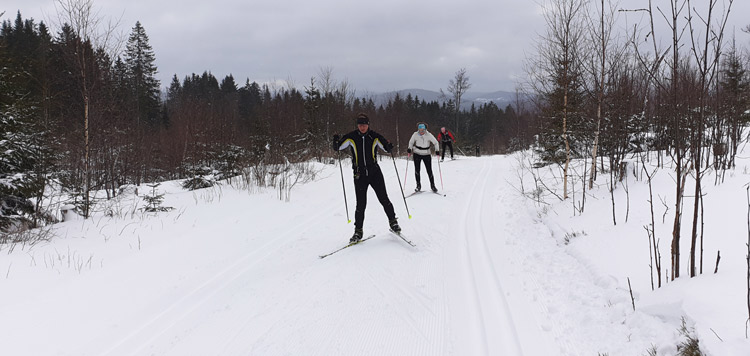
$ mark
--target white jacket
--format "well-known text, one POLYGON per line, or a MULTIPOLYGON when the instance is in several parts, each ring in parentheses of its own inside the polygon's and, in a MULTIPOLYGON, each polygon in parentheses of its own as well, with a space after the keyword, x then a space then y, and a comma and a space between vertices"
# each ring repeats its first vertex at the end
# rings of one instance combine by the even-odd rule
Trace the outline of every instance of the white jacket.
POLYGON ((436 139, 430 132, 425 130, 425 135, 420 135, 418 131, 413 134, 408 144, 408 148, 410 148, 413 153, 421 155, 431 155, 430 148, 430 144, 434 145, 436 152, 439 151, 438 141, 436 139))

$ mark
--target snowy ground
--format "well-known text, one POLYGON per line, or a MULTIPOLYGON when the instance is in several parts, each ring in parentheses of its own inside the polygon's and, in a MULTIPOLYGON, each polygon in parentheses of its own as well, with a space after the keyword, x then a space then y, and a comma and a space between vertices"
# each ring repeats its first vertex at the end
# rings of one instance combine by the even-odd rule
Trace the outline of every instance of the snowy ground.
MULTIPOLYGON (((651 292, 647 236, 643 226, 648 223, 648 186, 631 175, 628 182, 629 210, 623 186, 616 191, 617 226, 612 224, 612 204, 605 185, 608 176, 599 177, 600 186, 587 198, 584 215, 576 214, 572 204, 547 197, 542 205, 520 195, 521 179, 526 193, 533 185, 530 173, 519 174, 519 155, 460 159, 444 162, 435 172, 438 186, 447 196, 424 193, 406 199, 412 218, 408 218, 392 161, 384 160, 381 164, 404 234, 418 246, 411 247, 387 231, 387 220, 374 194, 370 195, 364 230, 375 238, 321 260, 318 256, 345 245, 354 228, 347 222, 338 167, 321 165, 317 181, 293 188, 290 202, 279 201, 274 190, 249 192, 228 186, 191 192, 182 191, 175 181, 160 186, 168 192, 164 205, 177 208, 173 212, 112 218, 99 214, 91 219, 56 224, 57 238, 32 248, 4 246, 0 253, 0 355, 598 355, 644 355, 654 346, 660 355, 676 355, 676 345, 685 339, 677 331, 683 316, 710 355, 749 355, 750 343, 745 337, 747 210, 744 186, 750 179, 745 158, 723 186, 706 185, 705 274, 693 279, 681 278, 651 292), (712 274, 717 249, 723 254, 718 274, 712 274), (631 305, 628 276, 635 294, 636 312, 631 305)), ((670 171, 662 170, 654 184, 657 194, 672 206, 662 224, 663 204, 655 205, 663 266, 669 266, 669 246, 673 205, 670 171)), ((354 197, 350 170, 344 170, 350 213, 353 219, 354 197)), ((132 194, 113 204, 114 211, 133 211, 132 194)), ((414 188, 413 166, 408 169, 405 190, 414 188)), ((402 184, 407 161, 396 160, 402 184)), ((687 266, 688 237, 683 238, 683 266, 687 266)))

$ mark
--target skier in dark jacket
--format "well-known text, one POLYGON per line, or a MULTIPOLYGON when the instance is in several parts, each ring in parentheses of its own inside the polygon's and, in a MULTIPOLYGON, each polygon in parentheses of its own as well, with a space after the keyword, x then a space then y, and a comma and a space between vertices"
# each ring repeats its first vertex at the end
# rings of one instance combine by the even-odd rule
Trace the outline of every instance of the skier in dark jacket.
POLYGON ((441 160, 442 162, 444 159, 446 150, 445 149, 447 145, 450 149, 451 159, 454 159, 453 152, 453 142, 455 142, 455 139, 452 133, 444 127, 442 127, 438 135, 437 140, 441 142, 441 149, 442 153, 441 160))
POLYGON ((349 242, 354 244, 363 238, 363 226, 365 209, 367 204, 367 188, 371 185, 389 220, 390 229, 397 233, 401 231, 397 221, 393 205, 387 195, 383 174, 377 161, 377 147, 389 153, 393 149, 393 145, 381 135, 369 129, 369 118, 363 113, 356 118, 357 129, 341 137, 334 135, 333 140, 333 149, 337 151, 349 148, 352 155, 352 162, 356 197, 355 224, 355 231, 349 242))

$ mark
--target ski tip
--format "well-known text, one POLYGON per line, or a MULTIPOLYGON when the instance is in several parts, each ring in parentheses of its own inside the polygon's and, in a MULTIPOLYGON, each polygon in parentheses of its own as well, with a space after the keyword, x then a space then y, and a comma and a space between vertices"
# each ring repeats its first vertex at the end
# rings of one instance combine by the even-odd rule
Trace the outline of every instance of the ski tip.
POLYGON ((412 216, 410 215, 407 217, 410 219, 412 219, 412 216))
POLYGON ((351 223, 353 221, 349 220, 348 221, 347 223, 351 223))

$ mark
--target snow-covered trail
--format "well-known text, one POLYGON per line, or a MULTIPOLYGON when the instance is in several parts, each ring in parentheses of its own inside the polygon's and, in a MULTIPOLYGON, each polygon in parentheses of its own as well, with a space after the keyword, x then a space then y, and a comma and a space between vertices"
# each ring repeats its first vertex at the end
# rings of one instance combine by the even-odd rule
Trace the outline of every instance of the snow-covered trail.
MULTIPOLYGON (((384 159, 381 163, 389 193, 405 235, 418 246, 412 247, 388 231, 387 218, 371 191, 363 230, 374 238, 321 260, 318 256, 346 245, 354 224, 347 224, 338 166, 314 164, 321 171, 315 181, 294 187, 289 203, 280 201, 275 190, 259 189, 250 192, 227 185, 191 192, 182 191, 178 182, 164 182, 165 205, 177 208, 171 212, 141 215, 132 192, 102 203, 92 219, 55 224, 56 238, 33 247, 0 245, 0 355, 467 355, 642 355, 654 350, 660 355, 675 355, 675 346, 685 338, 676 331, 682 319, 697 315, 702 345, 711 345, 718 354, 747 354, 743 320, 735 315, 746 295, 728 288, 745 279, 744 255, 732 249, 745 244, 743 233, 718 233, 733 238, 711 245, 727 252, 726 272, 689 280, 681 279, 650 293, 647 267, 631 261, 649 261, 642 226, 651 216, 634 207, 630 222, 611 227, 611 198, 606 190, 593 191, 584 216, 567 211, 571 205, 554 201, 535 203, 520 195, 521 179, 527 191, 534 186, 527 171, 517 169, 524 156, 463 157, 434 166, 438 186, 446 196, 424 193, 406 199, 412 218, 407 215, 397 178, 409 193, 415 188, 413 166, 406 172, 407 161, 384 159), (728 292, 722 301, 729 305, 716 314, 713 300, 728 292), (632 307, 630 278, 638 311, 632 307), (712 293, 692 293, 696 285, 712 293)), ((740 207, 717 211, 713 221, 724 219, 745 223, 740 207)), ((648 197, 648 186, 633 181, 630 193, 634 206, 648 197)), ((350 217, 354 214, 353 183, 348 169, 344 170, 350 217)), ((735 187, 718 192, 728 196, 744 190, 745 176, 735 178, 735 187)), ((618 191, 618 202, 626 201, 626 192, 618 191)), ((660 178, 670 189, 671 175, 660 178)), ((658 225, 666 236, 668 222, 658 225)), ((429 186, 424 171, 422 187, 429 186)), ((625 216, 625 204, 618 205, 625 216)))
MULTIPOLYGON (((387 220, 374 194, 370 195, 365 224, 365 235, 376 234, 375 238, 322 260, 317 257, 346 243, 354 227, 346 222, 338 170, 327 166, 323 178, 295 189, 290 203, 277 202, 271 194, 251 195, 226 188, 217 202, 190 204, 195 196, 183 192, 169 202, 189 206, 174 223, 154 222, 132 230, 145 247, 93 271, 69 276, 76 288, 65 288, 67 293, 38 298, 39 307, 26 317, 37 322, 61 317, 74 325, 69 331, 61 326, 50 346, 25 348, 32 354, 91 355, 376 355, 532 355, 555 354, 555 326, 539 325, 540 305, 530 299, 513 247, 520 225, 532 222, 525 209, 518 209, 521 199, 508 182, 514 173, 511 157, 463 158, 440 165, 446 196, 424 193, 407 199, 413 219, 408 219, 391 160, 381 162, 389 191, 405 235, 418 245, 414 249, 387 231, 387 220), (68 314, 58 311, 66 302, 78 306, 68 314)), ((353 187, 348 170, 344 171, 351 215, 354 209, 353 187)), ((414 187, 413 166, 409 169, 405 191, 414 187)), ((397 160, 403 184, 406 161, 397 160)), ((0 315, 14 316, 7 305, 0 315)), ((439 172, 435 163, 436 184, 441 187, 439 172)), ((423 186, 428 185, 423 171, 423 186)))
POLYGON ((463 322, 469 343, 473 347, 468 354, 478 354, 493 355, 497 354, 520 355, 521 349, 508 304, 506 300, 503 285, 498 274, 499 265, 495 263, 494 258, 502 258, 497 251, 490 251, 488 241, 503 237, 497 232, 494 204, 495 199, 489 188, 495 184, 494 164, 487 161, 483 161, 474 181, 468 186, 460 209, 456 209, 455 231, 449 235, 455 240, 451 245, 455 246, 448 251, 453 251, 453 255, 445 255, 445 263, 454 261, 455 269, 461 271, 457 283, 467 294, 464 301, 456 301, 455 305, 466 305, 470 311, 463 322))

